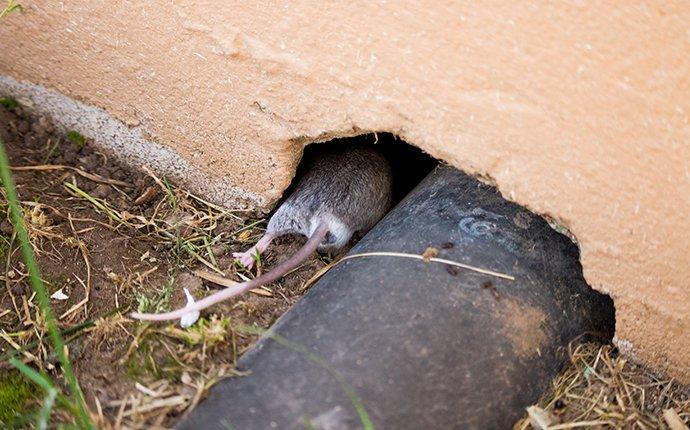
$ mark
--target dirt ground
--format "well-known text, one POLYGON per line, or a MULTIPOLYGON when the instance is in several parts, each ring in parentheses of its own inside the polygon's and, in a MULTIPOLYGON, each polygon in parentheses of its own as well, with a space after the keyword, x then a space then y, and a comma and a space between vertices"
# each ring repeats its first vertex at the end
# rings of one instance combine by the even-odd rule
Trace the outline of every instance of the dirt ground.
MULTIPOLYGON (((291 237, 278 240, 253 272, 246 271, 233 263, 231 252, 245 249, 259 238, 266 223, 248 213, 227 212, 143 170, 135 171, 122 166, 77 133, 58 134, 46 118, 32 118, 10 100, 0 98, 0 135, 6 142, 31 239, 61 329, 68 343, 69 353, 94 418, 102 428, 170 428, 202 399, 209 386, 221 376, 232 375, 236 360, 257 338, 241 327, 250 326, 266 329, 299 298, 312 275, 332 261, 332 257, 316 257, 278 282, 202 313, 202 321, 186 332, 174 324, 138 323, 124 316, 131 311, 162 311, 184 306, 183 286, 198 298, 215 289, 192 274, 194 269, 216 270, 237 281, 251 277, 276 263, 279 256, 296 250, 304 240, 291 237)), ((583 344, 571 353, 572 361, 532 411, 514 428, 672 428, 673 414, 682 422, 690 422, 690 391, 671 380, 658 377, 624 360, 608 345, 583 344)), ((3 195, 0 199, 0 262, 2 269, 0 297, 0 427, 23 427, 25 412, 41 408, 41 394, 6 364, 9 355, 20 350, 26 364, 45 369, 58 381, 57 361, 46 335, 45 325, 28 282, 3 195)), ((57 411, 52 418, 52 423, 69 422, 72 418, 57 411)))
MULTIPOLYGON (((6 143, 32 241, 45 284, 54 297, 50 302, 62 330, 68 330, 69 352, 86 399, 103 427, 147 428, 172 425, 201 398, 212 381, 233 373, 234 362, 257 338, 236 329, 248 324, 266 329, 301 296, 306 279, 329 261, 327 257, 316 257, 278 282, 212 309, 195 328, 185 332, 173 324, 138 323, 123 316, 132 311, 164 311, 185 305, 183 286, 197 298, 216 288, 191 274, 193 269, 219 270, 229 277, 241 281, 274 264, 278 255, 291 252, 301 245, 301 239, 285 238, 276 242, 256 270, 249 272, 233 264, 232 252, 246 249, 261 235, 265 222, 251 218, 251 214, 227 212, 169 184, 164 178, 125 168, 76 133, 58 134, 46 118, 31 118, 20 107, 6 101, 10 108, 0 105, 0 134, 6 143)), ((0 264, 4 265, 1 290, 0 333, 4 363, 10 351, 23 348, 27 364, 50 369, 58 362, 49 349, 45 330, 7 214, 7 206, 3 195, 0 229, 0 264)), ((0 415, 0 423, 11 425, 11 409, 25 410, 27 406, 41 406, 30 391, 8 403, 9 412, 0 415)), ((17 374, 5 364, 0 372, 0 391, 17 382, 17 374)))

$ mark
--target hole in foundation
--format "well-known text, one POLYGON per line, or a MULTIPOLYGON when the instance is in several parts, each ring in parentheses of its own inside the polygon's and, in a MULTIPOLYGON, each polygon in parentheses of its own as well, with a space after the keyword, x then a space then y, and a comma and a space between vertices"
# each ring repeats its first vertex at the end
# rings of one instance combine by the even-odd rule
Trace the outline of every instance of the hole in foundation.
POLYGON ((304 173, 305 167, 312 160, 330 146, 335 145, 348 145, 371 144, 383 154, 390 163, 393 176, 393 206, 397 203, 415 187, 421 180, 425 178, 438 163, 438 161, 418 148, 405 142, 390 133, 369 133, 359 136, 334 139, 327 142, 312 144, 307 146, 291 186, 284 192, 284 198, 289 196, 304 173))
MULTIPOLYGON (((390 163, 393 171, 394 191, 393 208, 438 165, 438 161, 414 146, 409 144, 389 133, 371 133, 354 137, 335 139, 328 142, 310 145, 306 147, 296 178, 300 178, 304 171, 304 166, 326 148, 331 145, 373 144, 383 153, 390 163)), ((595 290, 584 281, 579 247, 576 237, 562 225, 550 217, 537 214, 522 206, 513 221, 518 228, 525 220, 520 217, 522 211, 527 218, 535 217, 547 224, 559 234, 548 239, 539 236, 530 238, 529 242, 539 249, 539 242, 545 240, 557 241, 563 255, 558 258, 546 256, 543 263, 554 266, 551 270, 558 266, 577 277, 594 292, 603 308, 611 310, 607 312, 601 312, 602 319, 599 323, 600 333, 586 333, 582 340, 610 343, 615 327, 615 310, 612 299, 607 295, 595 290)), ((501 198, 499 206, 515 207, 515 203, 501 198)), ((546 266, 534 267, 534 270, 549 270, 546 266)), ((481 186, 490 187, 494 192, 499 193, 494 186, 482 184, 481 186)), ((294 183, 284 195, 288 196, 294 187, 294 183)))
MULTIPOLYGON (((418 148, 403 141, 390 133, 369 133, 353 137, 340 138, 325 142, 306 145, 303 155, 291 184, 285 191, 281 200, 276 205, 270 218, 275 212, 294 191, 299 182, 312 162, 333 146, 346 145, 371 145, 383 155, 390 164, 393 181, 393 192, 390 210, 427 176, 439 162, 418 148)), ((286 246, 289 250, 296 241, 301 245, 306 238, 300 235, 292 234, 286 234, 275 239, 272 246, 274 250, 281 249, 286 246)), ((343 255, 367 232, 354 232, 352 239, 341 249, 327 253, 332 257, 343 255)))

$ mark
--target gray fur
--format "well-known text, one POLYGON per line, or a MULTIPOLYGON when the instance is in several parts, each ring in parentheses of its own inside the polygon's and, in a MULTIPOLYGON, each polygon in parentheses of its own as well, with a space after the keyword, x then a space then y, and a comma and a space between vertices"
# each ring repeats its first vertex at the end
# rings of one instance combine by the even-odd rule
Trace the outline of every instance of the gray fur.
POLYGON ((267 234, 278 236, 290 233, 296 233, 311 237, 320 223, 328 224, 329 232, 326 238, 319 246, 318 250, 322 252, 340 248, 346 245, 355 232, 364 233, 380 220, 390 207, 392 199, 392 173, 388 161, 372 145, 333 145, 313 160, 293 192, 278 209, 270 220, 267 229, 267 234))

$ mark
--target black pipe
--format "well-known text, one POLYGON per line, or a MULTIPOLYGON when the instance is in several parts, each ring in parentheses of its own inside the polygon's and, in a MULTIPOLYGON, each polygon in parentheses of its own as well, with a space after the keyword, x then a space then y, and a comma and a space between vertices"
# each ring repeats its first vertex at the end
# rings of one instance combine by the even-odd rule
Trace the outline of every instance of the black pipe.
POLYGON ((350 254, 384 251, 421 254, 430 246, 438 251, 437 257, 510 275, 513 281, 445 264, 402 257, 371 256, 348 259, 332 269, 273 326, 279 341, 265 337, 239 361, 240 370, 251 372, 248 376, 224 379, 212 388, 207 399, 180 425, 180 429, 343 429, 366 428, 369 419, 374 429, 509 429, 527 406, 535 402, 565 361, 567 344, 585 332, 599 332, 608 339, 613 335, 614 311, 611 299, 590 289, 583 279, 577 247, 567 238, 551 229, 543 219, 504 199, 493 188, 446 166, 435 170, 351 250, 350 254))

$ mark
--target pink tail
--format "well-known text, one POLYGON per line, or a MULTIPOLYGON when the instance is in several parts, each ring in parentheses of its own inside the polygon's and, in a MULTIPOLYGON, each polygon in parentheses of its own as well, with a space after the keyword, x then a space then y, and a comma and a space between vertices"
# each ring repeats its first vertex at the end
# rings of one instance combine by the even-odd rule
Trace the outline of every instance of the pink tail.
POLYGON ((199 311, 230 298, 240 295, 252 289, 277 280, 298 266, 308 258, 316 250, 318 246, 324 239, 328 232, 328 227, 324 224, 320 224, 314 233, 308 240, 302 248, 289 258, 281 263, 272 270, 258 277, 235 286, 227 288, 204 298, 190 306, 165 313, 156 314, 140 313, 136 312, 129 314, 132 318, 141 320, 160 321, 179 319, 188 312, 199 311))

